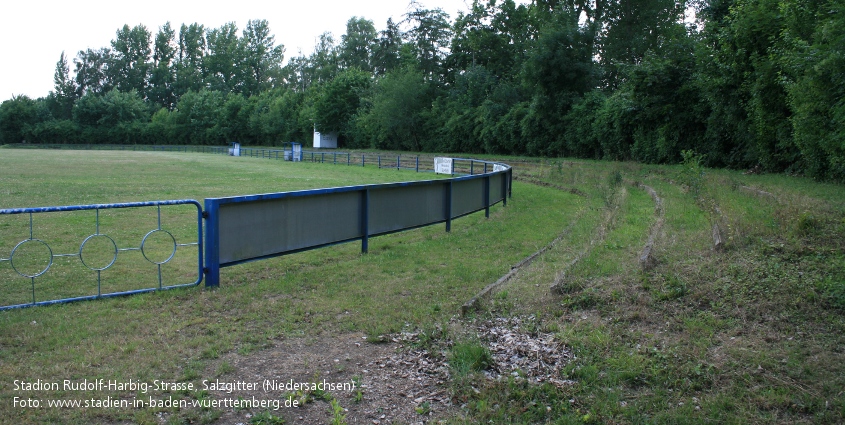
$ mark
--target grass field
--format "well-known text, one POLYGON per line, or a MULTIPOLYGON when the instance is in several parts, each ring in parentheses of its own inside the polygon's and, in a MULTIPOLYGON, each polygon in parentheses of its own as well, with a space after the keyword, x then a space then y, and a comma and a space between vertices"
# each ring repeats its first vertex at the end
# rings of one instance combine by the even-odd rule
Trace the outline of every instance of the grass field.
MULTIPOLYGON (((439 225, 372 239, 367 256, 354 243, 223 269, 220 289, 189 288, 116 299, 0 312, 0 423, 161 423, 163 411, 170 423, 213 423, 222 413, 214 409, 35 408, 14 406, 13 399, 130 398, 132 391, 16 391, 14 381, 117 380, 194 382, 227 374, 219 359, 230 353, 252 357, 284 340, 361 332, 373 339, 411 328, 427 336, 424 345, 450 359, 487 350, 471 333, 474 323, 496 317, 533 317, 534 332, 552 333, 574 356, 559 373, 570 385, 531 384, 519 379, 491 381, 478 369, 454 371, 447 389, 460 414, 440 420, 457 423, 842 423, 845 415, 845 188, 798 178, 701 169, 694 161, 675 167, 600 162, 513 160, 517 176, 512 203, 492 209, 490 220, 477 213, 455 221, 449 234, 439 225), (559 237, 557 242, 498 289, 468 318, 456 319, 462 304, 521 260, 559 237), (650 238, 654 244, 648 269, 638 259, 650 238), (724 242, 718 250, 713 247, 713 225, 717 225, 724 242), (660 209, 643 185, 653 188, 661 202, 660 209)), ((0 155, 0 208, 212 197, 425 178, 432 175, 325 164, 294 164, 258 159, 179 153, 1 150, 0 155)), ((74 236, 67 250, 78 249, 78 235, 90 234, 91 214, 55 219, 73 225, 55 232, 74 236)), ((18 241, 20 223, 0 216, 0 258, 18 241)), ((2 297, 15 291, 8 263, 0 263, 2 297)), ((135 217, 102 217, 103 223, 153 221, 148 212, 135 217)), ((202 391, 177 390, 156 393, 192 399, 207 397, 202 391)), ((252 423, 282 423, 285 419, 256 411, 252 423)), ((120 268, 119 280, 138 280, 142 272, 120 268)), ((173 234, 190 239, 190 219, 173 234)), ((190 208, 180 207, 166 216, 191 216, 190 208)))

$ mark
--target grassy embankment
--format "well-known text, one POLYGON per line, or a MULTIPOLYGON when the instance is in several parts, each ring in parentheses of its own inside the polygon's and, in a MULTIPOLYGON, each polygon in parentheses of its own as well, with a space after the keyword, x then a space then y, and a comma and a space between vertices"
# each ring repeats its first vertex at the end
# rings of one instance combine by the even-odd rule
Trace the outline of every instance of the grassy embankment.
MULTIPOLYGON (((447 325, 462 303, 523 258, 561 235, 561 240, 495 293, 475 318, 535 315, 536 331, 553 332, 575 356, 561 374, 574 383, 563 388, 525 384, 521 381, 491 382, 471 370, 455 374, 451 387, 453 400, 465 405, 465 416, 454 423, 842 423, 845 414, 845 187, 783 176, 760 176, 701 169, 693 162, 674 167, 580 161, 520 163, 512 204, 494 208, 490 221, 477 214, 456 221, 450 234, 438 226, 371 240, 370 255, 360 255, 358 245, 350 244, 225 269, 220 290, 186 289, 119 299, 0 313, 2 420, 9 423, 119 421, 156 422, 156 410, 13 409, 12 380, 120 379, 193 381, 223 375, 229 370, 218 361, 225 352, 256 353, 284 338, 362 331, 373 337, 409 326, 423 331, 430 346, 447 350, 478 345, 471 332, 473 318, 447 325), (644 271, 638 259, 654 228, 654 266, 644 271), (722 230, 723 248, 713 249, 713 223, 722 230), (662 212, 656 210, 654 200, 639 183, 653 188, 662 201, 662 212)), ((350 168, 188 154, 63 153, 52 156, 5 150, 0 156, 2 207, 208 197, 395 180, 397 171, 350 168)), ((211 422, 218 411, 181 411, 173 419, 211 422)), ((38 397, 70 398, 78 395, 60 391, 38 397)), ((201 398, 205 394, 178 392, 178 397, 201 398)))
MULTIPOLYGON (((519 185, 513 205, 493 208, 489 221, 480 213, 453 221, 451 234, 440 225, 370 240, 370 255, 360 255, 360 246, 354 243, 223 269, 220 290, 192 288, 124 298, 3 312, 0 316, 0 344, 2 348, 2 400, 0 420, 15 423, 115 421, 157 422, 156 409, 23 409, 12 407, 13 396, 51 399, 151 396, 121 392, 14 392, 13 380, 44 381, 110 379, 152 382, 157 379, 185 382, 213 379, 227 369, 216 370, 218 359, 227 352, 252 353, 285 338, 358 331, 375 336, 400 330, 406 323, 421 327, 450 318, 468 296, 553 236, 570 198, 548 189, 519 185), (545 213, 535 214, 535 206, 542 205, 545 213)), ((294 164, 260 159, 177 153, 71 152, 3 150, 0 161, 4 207, 16 207, 221 196, 425 178, 433 175, 324 164, 294 164)), ((73 236, 63 249, 72 253, 86 235, 93 233, 94 215, 90 213, 62 213, 55 219, 58 230, 50 230, 46 218, 35 217, 36 231, 45 240, 53 240, 52 232, 73 236), (81 224, 82 230, 66 230, 81 224)), ((138 239, 156 219, 155 208, 124 218, 101 212, 101 232, 113 235, 124 233, 138 239), (144 219, 140 233, 134 235, 130 229, 144 219)), ((95 274, 82 268, 56 264, 37 284, 49 287, 49 274, 69 269, 55 278, 75 284, 96 282, 95 274)), ((28 221, 16 224, 14 216, 1 237, 5 255, 26 236, 28 221)), ((0 264, 5 290, 18 289, 24 298, 29 293, 30 279, 17 277, 6 262, 0 264)), ((186 209, 161 215, 179 221, 171 226, 190 238, 196 212, 186 209)), ((143 273, 103 272, 103 282, 155 278, 155 269, 149 266, 143 273)), ((212 420, 219 411, 182 411, 174 417, 192 421, 212 420)), ((173 393, 177 397, 202 398, 205 393, 173 393)), ((183 256, 186 272, 192 274, 190 254, 183 256)))
POLYGON ((535 167, 522 175, 523 179, 587 193, 587 218, 569 224, 563 240, 498 291, 481 316, 536 315, 536 331, 554 332, 575 356, 561 373, 574 383, 563 389, 512 382, 489 383, 472 374, 455 381, 453 389, 466 403, 472 422, 513 423, 842 423, 845 418, 845 222, 845 187, 779 175, 744 175, 736 172, 701 169, 693 156, 685 165, 674 167, 563 161, 535 167), (664 217, 654 236, 653 265, 645 270, 638 259, 660 217, 664 217), (661 199, 663 212, 656 209, 655 201, 639 183, 652 187, 661 199), (714 247, 713 224, 718 224, 723 243, 719 250, 714 247), (548 291, 551 282, 558 282, 559 294, 548 291))

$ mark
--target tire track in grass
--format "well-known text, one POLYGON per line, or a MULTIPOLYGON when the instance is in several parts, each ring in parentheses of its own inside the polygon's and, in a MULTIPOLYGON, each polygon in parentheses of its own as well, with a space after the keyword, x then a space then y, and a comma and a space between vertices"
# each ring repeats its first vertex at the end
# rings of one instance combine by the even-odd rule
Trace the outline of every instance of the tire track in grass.
POLYGON ((547 251, 553 248, 557 245, 570 234, 572 229, 583 215, 587 208, 587 206, 580 208, 576 216, 570 223, 552 242, 525 258, 515 265, 510 268, 509 272, 502 276, 495 282, 488 285, 462 306, 462 315, 464 316, 478 309, 481 301, 489 296, 493 290, 501 286, 512 279, 521 270, 531 264, 534 260, 547 251))
POLYGON ((650 229, 647 241, 642 250, 638 260, 641 267, 644 271, 651 270, 656 264, 656 260, 653 253, 653 250, 656 238, 665 221, 665 212, 663 206, 663 201, 652 187, 646 185, 641 183, 634 184, 640 188, 645 190, 652 198, 655 204, 655 212, 657 219, 650 229))

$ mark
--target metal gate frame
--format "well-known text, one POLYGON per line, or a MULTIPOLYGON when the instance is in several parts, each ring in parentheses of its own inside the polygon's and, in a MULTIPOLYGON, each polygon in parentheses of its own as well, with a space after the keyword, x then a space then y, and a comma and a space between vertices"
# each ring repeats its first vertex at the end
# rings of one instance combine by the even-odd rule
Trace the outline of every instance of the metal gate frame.
POLYGON ((32 208, 6 209, 0 210, 0 215, 6 215, 29 214, 29 238, 18 243, 12 251, 9 258, 0 258, 0 262, 8 261, 15 272, 21 276, 31 280, 32 290, 32 303, 4 306, 0 306, 0 311, 10 309, 34 306, 39 306, 144 293, 166 289, 195 286, 203 281, 203 236, 202 209, 199 201, 190 200, 175 200, 123 203, 82 205, 32 208), (83 211, 86 210, 96 210, 95 232, 83 240, 77 253, 55 254, 47 242, 37 238, 33 231, 34 214, 57 212, 83 211), (35 279, 48 271, 53 263, 53 259, 60 257, 78 257, 85 267, 97 273, 97 294, 93 295, 42 301, 37 301, 35 290, 35 279), (134 208, 136 207, 158 207, 158 226, 146 234, 139 247, 118 248, 116 242, 109 236, 99 232, 99 211, 109 209, 134 208), (140 251, 146 260, 158 266, 158 287, 106 293, 101 293, 100 271, 106 270, 114 264, 120 251, 140 251), (186 205, 194 205, 197 209, 197 242, 178 244, 170 232, 161 228, 161 206, 186 205), (161 276, 161 266, 172 259, 178 246, 192 246, 197 245, 197 280, 192 283, 178 284, 163 286, 161 276), (26 242, 42 243, 50 252, 49 264, 40 272, 33 274, 21 273, 14 265, 14 255, 16 250, 26 242), (114 256, 110 263, 104 267, 94 268, 85 263, 82 253, 85 243, 95 237, 106 237, 114 246, 114 256), (144 251, 144 245, 149 237, 156 232, 165 232, 173 239, 174 251, 166 260, 159 262, 151 260, 144 251))

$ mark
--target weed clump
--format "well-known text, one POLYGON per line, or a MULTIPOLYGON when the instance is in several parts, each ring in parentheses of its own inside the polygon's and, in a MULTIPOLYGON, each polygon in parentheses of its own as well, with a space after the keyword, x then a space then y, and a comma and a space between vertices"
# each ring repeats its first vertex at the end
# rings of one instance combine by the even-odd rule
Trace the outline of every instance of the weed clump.
POLYGON ((681 170, 677 178, 688 189, 690 194, 696 199, 700 197, 704 188, 705 174, 703 166, 704 156, 696 153, 692 150, 685 150, 681 152, 682 157, 681 170))
POLYGON ((492 356, 489 350, 478 342, 462 342, 454 345, 450 351, 449 358, 449 364, 453 373, 457 376, 465 376, 475 372, 479 372, 485 370, 493 364, 492 356))

